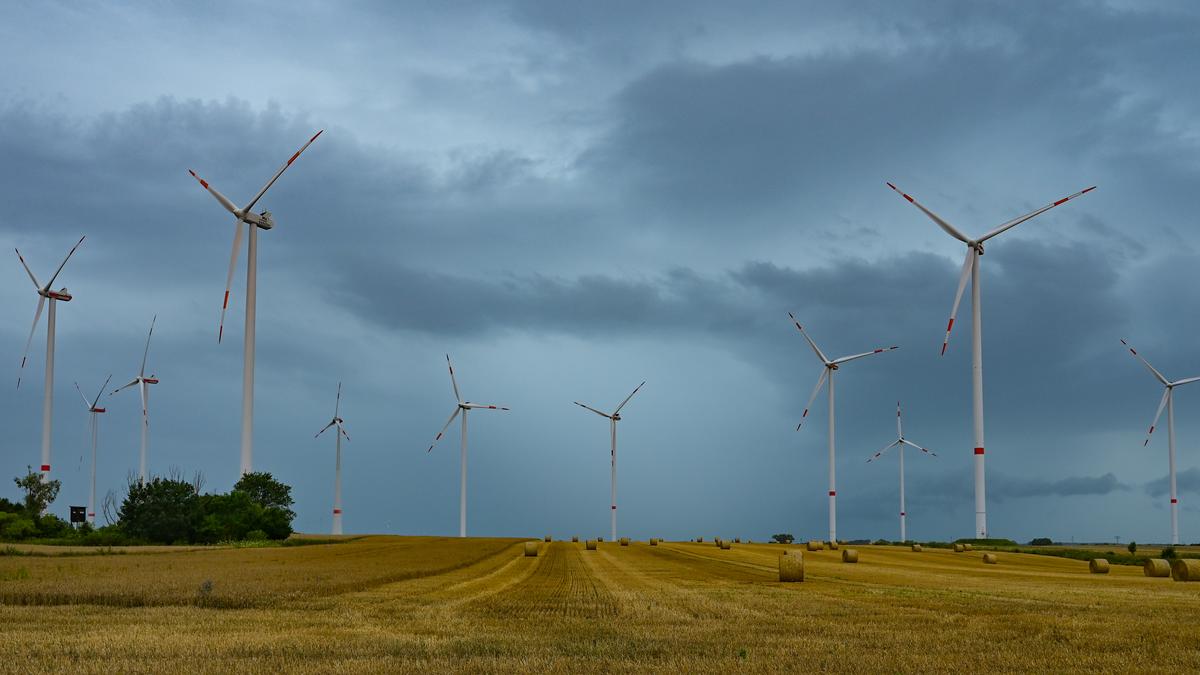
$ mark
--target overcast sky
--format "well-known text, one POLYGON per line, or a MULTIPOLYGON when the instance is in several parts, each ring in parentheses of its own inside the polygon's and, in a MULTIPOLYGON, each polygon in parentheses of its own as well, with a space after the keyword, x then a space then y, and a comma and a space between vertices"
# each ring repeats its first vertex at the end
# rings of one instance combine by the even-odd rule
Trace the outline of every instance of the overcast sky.
MULTIPOLYGON (((794 429, 821 367, 786 316, 792 310, 829 355, 899 344, 901 349, 845 365, 837 378, 839 537, 898 537, 897 458, 864 462, 894 437, 894 404, 904 402, 906 434, 940 456, 907 456, 908 535, 920 539, 970 536, 973 529, 969 303, 945 357, 937 356, 965 249, 884 184, 890 180, 971 235, 1093 184, 1100 187, 989 242, 982 262, 989 528, 996 537, 1168 541, 1166 433, 1141 446, 1162 389, 1119 345, 1125 337, 1172 379, 1200 374, 1196 214, 1200 173, 1199 9, 1187 2, 945 3, 642 3, 5 3, 0 16, 0 244, 18 248, 43 280, 82 234, 88 238, 58 280, 76 299, 58 307, 53 468, 64 487, 54 512, 87 502, 87 414, 72 382, 93 393, 111 372, 117 385, 134 377, 153 314, 150 470, 203 471, 209 490, 228 490, 238 475, 245 270, 243 246, 222 345, 216 333, 233 229, 231 219, 187 174, 189 167, 241 204, 317 129, 326 130, 259 203, 278 223, 259 237, 255 465, 294 486, 300 531, 328 531, 333 488, 333 438, 312 436, 331 418, 337 381, 343 381, 345 525, 347 532, 457 533, 459 457, 456 428, 429 455, 424 451, 455 405, 443 354, 452 355, 464 398, 513 408, 471 414, 468 532, 480 535, 608 535, 608 422, 570 403, 613 409, 642 379, 648 383, 623 412, 618 446, 620 534, 631 536, 825 536, 828 410, 822 397, 801 432, 794 429)), ((21 390, 14 387, 37 296, 14 255, 0 265, 0 351, 11 385, 0 389, 6 434, 0 448, 1 495, 18 496, 8 478, 39 462, 45 322, 38 328, 21 390)), ((137 465, 140 410, 135 390, 107 398, 100 434, 99 491, 118 490, 137 465)), ((1176 397, 1182 539, 1200 542, 1200 384, 1176 397)))

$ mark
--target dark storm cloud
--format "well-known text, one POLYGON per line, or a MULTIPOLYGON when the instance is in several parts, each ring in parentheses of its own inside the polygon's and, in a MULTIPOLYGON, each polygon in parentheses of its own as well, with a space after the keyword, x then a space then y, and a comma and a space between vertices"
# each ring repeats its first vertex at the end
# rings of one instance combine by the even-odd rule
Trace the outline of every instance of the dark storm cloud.
MULTIPOLYGON (((192 167, 236 202, 243 202, 319 127, 327 130, 263 201, 280 225, 260 239, 259 444, 302 488, 304 527, 318 528, 327 475, 308 457, 308 416, 325 417, 331 383, 347 379, 357 446, 360 529, 438 530, 423 514, 428 502, 455 504, 456 481, 393 451, 424 445, 445 413, 425 409, 432 387, 445 388, 440 351, 488 351, 477 364, 548 362, 598 390, 624 391, 631 374, 590 360, 613 352, 660 377, 642 400, 653 446, 642 469, 663 471, 695 418, 676 401, 699 392, 714 410, 688 464, 701 482, 727 446, 749 447, 737 468, 756 494, 792 494, 796 463, 805 494, 823 498, 823 427, 791 431, 819 368, 785 315, 794 310, 826 352, 843 354, 896 343, 902 350, 846 369, 838 404, 848 529, 873 531, 879 515, 849 505, 895 489, 892 472, 861 470, 858 457, 886 443, 895 400, 903 397, 915 437, 939 449, 941 466, 914 469, 914 498, 939 505, 929 528, 958 533, 970 521, 969 302, 964 301, 948 355, 936 357, 964 250, 883 184, 890 178, 971 233, 1095 182, 1102 188, 990 242, 982 264, 991 497, 1015 530, 1034 520, 1021 501, 1049 497, 1124 503, 1131 483, 1162 494, 1134 447, 1160 394, 1116 341, 1128 336, 1166 372, 1200 373, 1200 356, 1190 338, 1199 328, 1193 187, 1200 175, 1192 65, 1200 56, 1192 8, 1127 11, 1096 3, 1039 4, 1037 12, 1000 3, 872 4, 854 12, 827 5, 628 4, 568 8, 559 3, 518 3, 506 9, 455 6, 452 14, 392 6, 348 18, 354 41, 318 22, 255 35, 253 75, 271 95, 194 69, 197 56, 218 56, 208 37, 187 33, 169 8, 123 14, 122 25, 166 36, 182 55, 170 78, 98 113, 66 104, 87 82, 58 95, 14 67, 0 81, 0 233, 47 268, 81 232, 90 238, 64 279, 79 296, 61 315, 62 372, 101 379, 112 363, 134 365, 148 315, 161 314, 152 360, 163 376, 154 426, 163 462, 207 468, 218 484, 235 463, 240 344, 215 345, 215 327, 232 234, 231 221, 185 172, 192 167), (371 482, 395 475, 405 489, 371 482), (378 494, 412 497, 398 507, 378 494)), ((526 422, 496 422, 495 450, 515 462, 479 472, 497 487, 550 471, 538 451, 572 437, 574 426, 521 437, 526 422)), ((93 72, 143 73, 142 66, 81 32, 32 65, 61 85, 93 72)), ((13 262, 0 298, 12 302, 6 345, 14 362, 33 310, 25 279, 13 262)), ((747 489, 718 517, 760 524, 763 510, 747 489)), ((532 511, 515 523, 499 508, 481 521, 494 532, 530 527, 532 511)), ((536 407, 542 383, 524 375, 504 386, 536 407)), ((27 424, 6 463, 23 466, 38 430, 27 424)), ((0 391, 4 404, 33 420, 37 397, 0 391)), ((239 266, 227 334, 240 335, 243 268, 239 266)), ((114 448, 133 444, 135 425, 114 414, 114 448)), ((804 523, 823 519, 823 500, 799 508, 804 523)), ((1130 508, 1121 527, 1140 528, 1145 514, 1130 508)), ((692 496, 670 491, 661 495, 687 511, 692 496)), ((98 4, 84 18, 99 26, 111 11, 98 4)), ((492 365, 474 378, 514 377, 492 365)), ((223 50, 229 67, 248 58, 223 50)), ((1185 457, 1181 483, 1195 479, 1185 457)))
MULTIPOLYGON (((1190 468, 1177 472, 1176 477, 1176 488, 1179 493, 1200 493, 1200 469, 1190 468)), ((1146 494, 1155 497, 1159 497, 1169 494, 1169 476, 1164 476, 1145 484, 1144 489, 1146 494)))

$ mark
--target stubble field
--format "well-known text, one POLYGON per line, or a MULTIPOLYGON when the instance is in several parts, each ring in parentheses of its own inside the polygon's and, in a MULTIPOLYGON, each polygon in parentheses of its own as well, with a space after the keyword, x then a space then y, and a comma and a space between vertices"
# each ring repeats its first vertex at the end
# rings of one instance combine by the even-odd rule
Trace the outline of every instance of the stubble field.
POLYGON ((1140 568, 1115 566, 1109 575, 1090 575, 1085 561, 1001 553, 999 565, 982 565, 982 553, 861 546, 859 564, 842 564, 839 551, 805 552, 806 582, 790 584, 777 582, 778 545, 738 544, 724 551, 709 543, 601 543, 597 551, 586 551, 582 542, 539 543, 539 557, 524 557, 523 540, 377 537, 332 544, 282 548, 154 551, 82 556, 0 555, 0 667, 6 671, 135 672, 296 672, 434 670, 581 672, 599 670, 752 671, 1176 671, 1200 671, 1200 585, 1144 577, 1140 568))

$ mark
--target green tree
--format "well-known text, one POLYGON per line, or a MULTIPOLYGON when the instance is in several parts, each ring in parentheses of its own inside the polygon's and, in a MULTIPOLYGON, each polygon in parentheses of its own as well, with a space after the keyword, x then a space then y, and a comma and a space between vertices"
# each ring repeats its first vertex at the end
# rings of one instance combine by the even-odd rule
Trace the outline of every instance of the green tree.
POLYGON ((1048 546, 1053 544, 1053 541, 1049 538, 1042 537, 1040 538, 1036 538, 1030 541, 1030 545, 1035 546, 1048 546))
POLYGON ((56 498, 61 487, 61 482, 57 480, 43 481, 41 474, 32 470, 31 466, 27 466, 27 474, 22 477, 14 478, 15 484, 25 492, 24 505, 27 515, 35 519, 41 515, 56 498))
POLYGON ((194 542, 197 528, 203 515, 199 507, 199 497, 193 484, 182 480, 155 477, 147 482, 138 480, 131 482, 119 512, 121 528, 131 537, 159 543, 194 542))
POLYGON ((776 542, 782 544, 791 544, 794 540, 794 536, 790 534, 785 533, 781 533, 772 535, 772 539, 776 542))
POLYGON ((291 508, 295 504, 291 494, 291 487, 277 480, 268 472, 250 472, 243 475, 233 487, 233 491, 246 493, 252 501, 266 509, 278 509, 285 513, 289 522, 296 517, 291 508))
POLYGON ((1128 550, 1131 555, 1135 555, 1137 550, 1137 545, 1135 541, 1130 541, 1127 547, 1128 550))

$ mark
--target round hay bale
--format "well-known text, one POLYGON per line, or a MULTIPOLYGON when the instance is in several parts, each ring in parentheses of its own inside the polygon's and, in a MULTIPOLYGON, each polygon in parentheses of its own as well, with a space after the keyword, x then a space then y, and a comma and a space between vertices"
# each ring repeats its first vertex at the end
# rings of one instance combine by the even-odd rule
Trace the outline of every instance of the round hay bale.
POLYGON ((529 541, 525 542, 524 549, 524 553, 525 557, 538 557, 538 542, 534 541, 529 541))
POLYGON ((629 546, 630 541, 628 538, 624 537, 619 540, 621 546, 625 547, 629 546))
POLYGON ((964 551, 972 551, 972 544, 968 543, 964 543, 963 545, 964 551))
POLYGON ((911 546, 913 552, 922 552, 922 545, 920 544, 912 544, 912 548, 911 546))
POLYGON ((857 550, 848 548, 842 550, 842 561, 845 563, 857 563, 859 559, 859 555, 857 550))
POLYGON ((544 542, 549 543, 552 541, 552 537, 550 535, 546 535, 544 538, 544 542))
POLYGON ((984 553, 982 559, 985 564, 998 564, 998 559, 996 554, 992 553, 984 553))
POLYGON ((788 553, 780 556, 778 564, 780 582, 804 582, 804 561, 801 552, 797 551, 789 551, 788 553))
POLYGON ((1144 575, 1148 577, 1171 577, 1171 565, 1166 559, 1147 559, 1144 563, 1143 567, 1144 575))
POLYGON ((1200 559, 1181 559, 1176 559, 1171 562, 1171 576, 1175 581, 1192 582, 1200 581, 1200 559))
POLYGON ((572 536, 572 542, 574 543, 578 543, 579 539, 578 536, 572 536))
POLYGON ((819 541, 809 541, 806 545, 808 551, 819 551, 824 549, 824 543, 819 541))
POLYGON ((696 540, 697 543, 703 543, 704 539, 703 537, 698 537, 696 540))
POLYGON ((959 543, 955 543, 953 548, 954 552, 958 553, 962 553, 966 550, 963 544, 959 543))
POLYGON ((731 542, 727 540, 722 540, 720 546, 721 550, 730 550, 731 548, 731 542))
POLYGON ((650 546, 657 546, 659 541, 657 538, 651 538, 649 542, 650 546))
POLYGON ((597 550, 597 542, 594 540, 587 540, 585 544, 585 549, 589 551, 593 551, 597 550))
POLYGON ((1110 569, 1110 564, 1106 559, 1100 558, 1094 558, 1089 561, 1089 571, 1093 574, 1108 574, 1110 569))
POLYGON ((839 548, 839 543, 836 541, 830 541, 828 545, 830 550, 838 550, 839 548))

